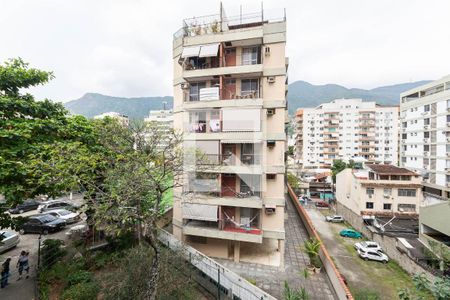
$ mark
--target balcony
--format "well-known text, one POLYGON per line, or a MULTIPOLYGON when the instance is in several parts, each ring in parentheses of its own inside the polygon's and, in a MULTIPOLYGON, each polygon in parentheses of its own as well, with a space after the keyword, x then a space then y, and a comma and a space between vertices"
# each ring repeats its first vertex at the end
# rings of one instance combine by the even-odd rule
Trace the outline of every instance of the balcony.
POLYGON ((222 230, 217 227, 216 228, 216 224, 210 225, 205 222, 197 221, 192 221, 187 224, 183 226, 183 234, 213 238, 231 240, 247 242, 258 243, 262 243, 262 237, 263 237, 261 229, 251 229, 235 228, 230 226, 223 229, 222 230))

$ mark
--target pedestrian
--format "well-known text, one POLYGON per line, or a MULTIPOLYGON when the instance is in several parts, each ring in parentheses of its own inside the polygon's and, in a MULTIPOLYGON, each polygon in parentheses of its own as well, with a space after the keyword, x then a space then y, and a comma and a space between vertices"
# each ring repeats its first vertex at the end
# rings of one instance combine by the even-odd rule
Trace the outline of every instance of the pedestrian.
POLYGON ((10 265, 11 257, 9 257, 2 263, 1 278, 1 288, 5 288, 8 284, 8 279, 10 275, 9 271, 10 269, 10 265))
POLYGON ((17 266, 19 273, 19 278, 16 280, 21 280, 23 271, 25 270, 27 274, 25 278, 29 278, 29 268, 30 270, 29 263, 29 256, 28 258, 29 252, 23 251, 21 251, 21 253, 19 257, 17 262, 17 266))

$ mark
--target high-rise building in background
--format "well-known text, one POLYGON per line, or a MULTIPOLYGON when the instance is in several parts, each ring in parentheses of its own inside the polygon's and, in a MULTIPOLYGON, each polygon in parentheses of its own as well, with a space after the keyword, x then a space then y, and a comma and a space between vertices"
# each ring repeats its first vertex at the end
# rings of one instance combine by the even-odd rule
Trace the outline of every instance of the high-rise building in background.
POLYGON ((285 123, 287 119, 286 101, 288 60, 285 56, 286 24, 284 11, 277 17, 262 12, 228 17, 222 8, 220 14, 184 20, 182 29, 174 34, 173 47, 174 73, 174 128, 183 132, 185 150, 196 148, 202 152, 208 161, 197 161, 195 168, 187 167, 183 187, 174 190, 173 232, 177 237, 210 256, 280 265, 283 259, 285 234, 284 227, 284 179, 285 169, 284 156, 286 145, 285 123))
POLYGON ((420 207, 419 218, 420 239, 426 243, 431 240, 448 244, 450 240, 450 224, 449 220, 450 212, 450 75, 443 78, 405 92, 400 95, 401 101, 400 107, 401 113, 401 127, 400 164, 404 167, 420 172, 423 176, 424 205, 420 207))
POLYGON ((153 110, 149 112, 149 116, 144 119, 144 122, 153 124, 152 129, 157 131, 156 133, 162 137, 158 146, 160 149, 164 149, 164 147, 168 145, 168 140, 163 138, 169 136, 169 134, 173 129, 173 110, 153 110))
POLYGON ((98 115, 95 116, 92 118, 97 119, 102 119, 106 117, 112 118, 113 119, 117 119, 122 125, 127 126, 129 125, 129 120, 128 116, 122 114, 117 112, 108 112, 98 115))
POLYGON ((398 159, 398 107, 392 106, 391 107, 378 105, 374 102, 366 102, 361 99, 337 99, 314 108, 302 108, 297 110, 296 117, 296 130, 295 161, 305 169, 326 169, 332 166, 333 160, 340 159, 350 161, 389 164, 397 165, 398 159))

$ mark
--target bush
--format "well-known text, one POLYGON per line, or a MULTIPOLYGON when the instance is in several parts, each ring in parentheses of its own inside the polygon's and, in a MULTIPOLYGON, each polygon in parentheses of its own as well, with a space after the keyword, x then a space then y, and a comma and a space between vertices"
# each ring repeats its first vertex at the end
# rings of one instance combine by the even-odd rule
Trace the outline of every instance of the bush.
POLYGON ((376 291, 368 289, 360 289, 355 293, 354 298, 356 300, 377 300, 381 299, 379 293, 376 291))
POLYGON ((54 265, 57 262, 63 257, 65 256, 66 252, 62 247, 64 245, 64 241, 56 239, 48 239, 43 242, 41 250, 41 266, 43 269, 47 269, 54 265))
POLYGON ((71 286, 82 283, 88 283, 92 281, 92 275, 90 272, 81 270, 71 274, 67 277, 67 282, 68 286, 71 286))
POLYGON ((78 283, 70 287, 63 292, 62 297, 63 300, 92 300, 97 298, 97 295, 99 291, 99 287, 97 283, 95 282, 86 282, 84 283, 78 283))

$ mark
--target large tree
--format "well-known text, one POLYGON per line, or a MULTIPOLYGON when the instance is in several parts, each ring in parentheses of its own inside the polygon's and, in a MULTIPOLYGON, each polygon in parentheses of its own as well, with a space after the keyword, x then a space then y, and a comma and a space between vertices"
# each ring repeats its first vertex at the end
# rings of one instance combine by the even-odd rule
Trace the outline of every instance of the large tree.
MULTIPOLYGON (((87 156, 89 145, 95 145, 95 138, 93 132, 93 128, 88 120, 80 116, 71 117, 61 104, 48 100, 36 101, 30 93, 21 93, 22 89, 45 84, 54 77, 52 73, 32 68, 26 63, 20 59, 11 59, 0 65, 0 194, 4 195, 7 201, 7 206, 15 205, 26 199, 41 195, 46 195, 53 197, 73 188, 77 182, 71 181, 74 177, 65 177, 57 172, 58 168, 62 168, 72 161, 70 156, 54 156, 55 153, 83 153, 87 156), (54 165, 49 164, 50 160, 54 165)), ((0 227, 14 226, 11 219, 3 213, 7 207, 1 207, 0 212, 0 227)), ((85 172, 79 164, 79 172, 85 172)))

